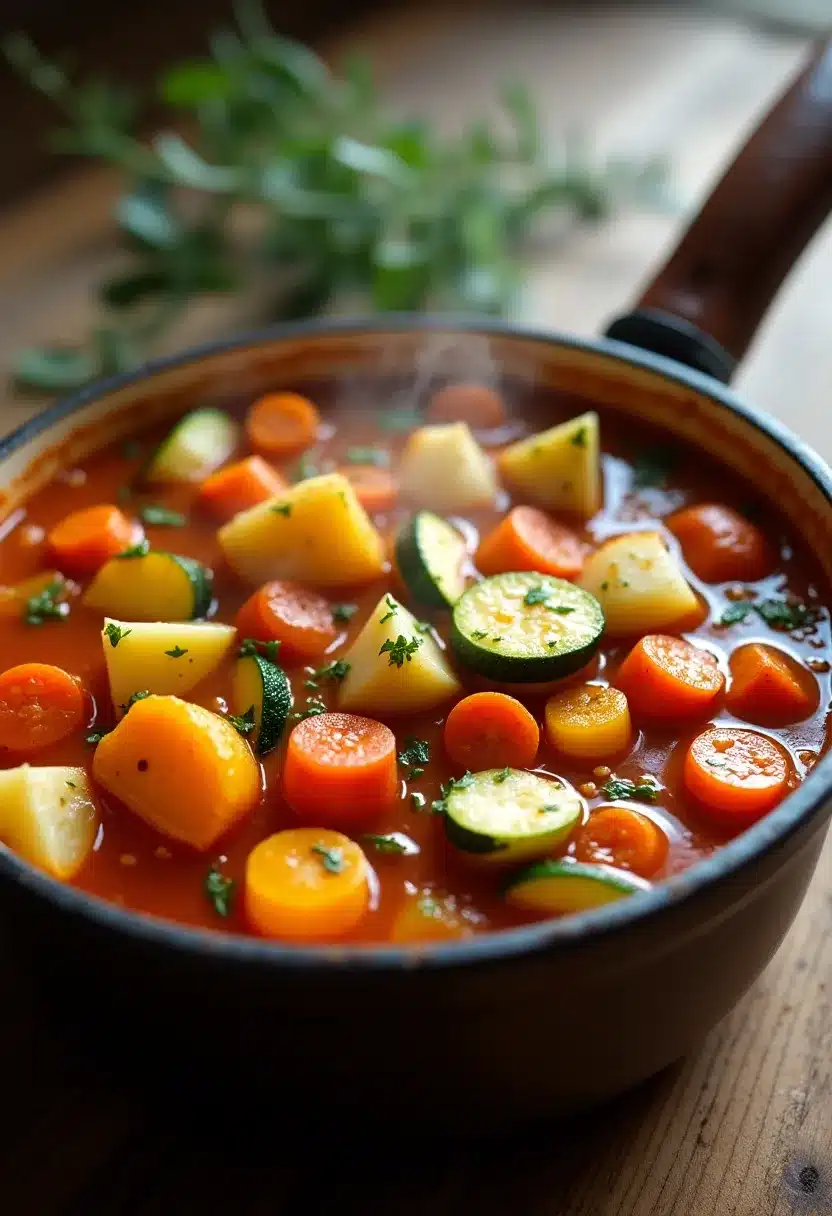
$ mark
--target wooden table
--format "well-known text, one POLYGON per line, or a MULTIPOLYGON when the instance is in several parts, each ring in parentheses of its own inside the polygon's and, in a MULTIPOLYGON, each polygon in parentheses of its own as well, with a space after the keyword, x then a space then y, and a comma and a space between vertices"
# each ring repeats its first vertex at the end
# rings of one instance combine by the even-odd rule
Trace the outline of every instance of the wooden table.
MULTIPOLYGON (((778 956, 746 999, 693 1056, 609 1109, 514 1142, 426 1149, 345 1140, 286 1148, 271 1139, 251 1145, 242 1110, 240 1141, 176 1125, 164 1111, 129 1097, 115 1078, 94 1080, 48 1045, 20 978, 8 975, 0 1016, 0 1068, 4 1081, 0 1134, 0 1213, 18 1216, 158 1216, 221 1212, 291 1216, 328 1211, 446 1216, 478 1211, 508 1216, 821 1216, 832 1211, 832 840, 805 905, 778 956)), ((677 192, 688 209, 700 198, 745 131, 804 57, 804 42, 678 8, 578 3, 552 9, 425 4, 374 19, 359 35, 375 56, 394 103, 452 124, 478 112, 509 69, 534 84, 553 135, 578 121, 594 132, 602 149, 673 155, 677 192)), ((0 361, 21 344, 44 338, 70 338, 87 323, 87 288, 112 258, 108 217, 114 183, 106 172, 94 170, 67 180, 4 216, 0 228, 0 361)), ((832 378, 832 231, 826 230, 791 279, 739 379, 740 388, 832 456, 828 415, 832 378)), ((597 229, 568 232, 548 260, 529 274, 529 313, 538 323, 592 333, 627 300, 676 237, 681 216, 627 214, 597 229)), ((238 323, 240 316, 215 309, 202 313, 174 343, 238 323)), ((9 395, 0 401, 3 429, 11 429, 32 410, 9 395)), ((403 1062, 401 1124, 408 1130, 406 1067, 403 1062)))

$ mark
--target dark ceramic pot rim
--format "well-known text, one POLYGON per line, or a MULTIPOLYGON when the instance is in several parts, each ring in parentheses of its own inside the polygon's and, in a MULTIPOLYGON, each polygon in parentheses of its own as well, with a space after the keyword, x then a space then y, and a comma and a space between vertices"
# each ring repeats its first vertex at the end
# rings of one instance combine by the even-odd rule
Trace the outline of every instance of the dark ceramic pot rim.
MULTIPOLYGON (((373 945, 289 945, 191 927, 125 909, 43 874, 8 850, 0 850, 0 877, 20 883, 63 913, 90 919, 104 929, 128 934, 147 943, 186 953, 203 954, 237 964, 249 962, 279 968, 359 968, 375 971, 482 964, 569 946, 653 918, 760 859, 809 821, 832 793, 832 751, 821 760, 802 783, 776 810, 706 859, 646 892, 596 910, 516 928, 485 933, 457 942, 408 948, 373 945)), ((0 443, 0 460, 92 401, 169 369, 185 366, 211 355, 293 339, 355 334, 450 330, 549 345, 608 356, 706 396, 771 438, 799 464, 832 506, 832 469, 806 444, 775 419, 747 405, 738 395, 714 380, 671 360, 610 339, 585 339, 500 321, 400 314, 394 318, 324 319, 275 326, 194 347, 175 355, 150 361, 129 373, 94 382, 23 424, 0 443)))

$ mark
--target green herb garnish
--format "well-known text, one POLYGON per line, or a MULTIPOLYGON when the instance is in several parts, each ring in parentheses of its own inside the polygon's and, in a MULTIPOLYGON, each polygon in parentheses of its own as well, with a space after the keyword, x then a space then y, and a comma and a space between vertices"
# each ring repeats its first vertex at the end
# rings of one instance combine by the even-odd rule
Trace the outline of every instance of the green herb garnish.
POLYGON ((339 603, 332 605, 331 609, 333 620, 340 622, 348 622, 354 616, 358 609, 358 605, 350 603, 339 603))
POLYGON ((314 670, 313 675, 313 679, 307 682, 308 685, 313 685, 317 687, 316 681, 327 680, 338 681, 342 681, 350 671, 351 665, 348 661, 340 660, 334 660, 323 666, 314 670))
POLYGON ((718 622, 721 626, 728 627, 744 621, 753 610, 753 605, 747 601, 739 601, 731 604, 723 613, 718 622))
POLYGON ((655 446, 644 449, 633 462, 633 486, 638 489, 654 488, 659 489, 665 488, 669 477, 679 464, 680 454, 676 448, 662 446, 655 446))
POLYGON ((625 778, 611 777, 601 788, 601 792, 605 798, 612 800, 621 799, 637 800, 652 804, 656 802, 659 791, 657 787, 648 780, 644 780, 637 783, 625 778))
POLYGON ((69 603, 60 598, 65 592, 65 584, 63 580, 57 579, 52 581, 40 592, 29 598, 26 602, 23 613, 23 619, 27 624, 38 626, 49 620, 64 619, 69 615, 70 609, 69 603))
POLYGON ((481 640, 487 636, 487 631, 480 630, 472 631, 471 635, 474 640, 481 640))
POLYGON ((117 624, 111 621, 106 626, 103 632, 108 639, 112 648, 116 648, 120 641, 131 633, 132 629, 123 629, 117 624))
POLYGON ((140 558, 145 556, 149 553, 151 548, 150 543, 147 539, 146 538, 116 555, 117 558, 122 560, 140 558))
POLYGON ((228 714, 227 720, 241 736, 246 736, 254 730, 256 725, 255 709, 253 704, 240 716, 228 714))
POLYGON ((570 441, 572 445, 581 448, 586 448, 586 427, 582 425, 575 433, 570 441))
POLYGON ((110 732, 106 731, 93 731, 85 737, 85 742, 91 746, 95 746, 110 732))
POLYGON ((281 643, 275 639, 267 641, 245 637, 238 651, 238 657, 242 658, 259 655, 274 663, 277 659, 281 643))
POLYGON ((156 504, 149 504, 141 508, 139 515, 144 523, 150 526, 184 527, 187 522, 187 517, 181 513, 156 504))
POLYGON ((188 649, 176 645, 175 647, 164 652, 166 656, 176 659, 182 657, 188 653, 188 649))
POLYGON ((398 757, 400 763, 406 767, 417 765, 424 766, 430 762, 431 756, 430 745, 428 741, 409 736, 405 741, 404 746, 398 757))
POLYGON ((773 629, 785 632, 791 632, 802 629, 816 621, 816 613, 805 604, 799 601, 791 601, 770 599, 754 603, 753 606, 758 615, 773 629))
POLYGON ((495 783, 500 784, 504 783, 510 776, 512 771, 510 767, 505 767, 495 774, 493 779, 495 783))
POLYGON ((456 789, 464 789, 470 787, 474 781, 474 775, 469 771, 459 778, 451 778, 447 783, 443 783, 440 788, 440 798, 433 801, 432 806, 433 813, 444 814, 447 810, 447 799, 451 792, 456 789))
POLYGON ((350 863, 344 856, 343 849, 339 847, 327 847, 319 843, 311 846, 311 851, 321 857, 321 864, 327 872, 335 875, 342 873, 350 863))
POLYGON ((379 854, 399 855, 407 853, 407 848, 394 834, 364 834, 361 838, 374 848, 379 854))
POLYGON ((328 706, 318 697, 311 697, 307 699, 305 708, 292 714, 293 720, 299 721, 328 712, 328 706))
POLYGON ((272 512, 287 518, 291 516, 292 508, 292 503, 280 503, 282 504, 277 504, 270 508, 272 512))
POLYGON ((385 598, 385 603, 388 609, 388 612, 378 619, 380 624, 384 624, 396 614, 399 606, 395 600, 391 596, 387 595, 385 598))
POLYGON ((133 693, 126 704, 119 705, 119 708, 125 712, 128 712, 133 705, 142 700, 147 698, 153 694, 148 690, 140 690, 133 693))
POLYGON ((425 795, 417 791, 413 791, 410 795, 414 808, 418 811, 423 810, 426 804, 426 800, 425 795))
POLYGON ((410 662, 414 654, 422 644, 423 639, 417 638, 408 639, 400 633, 395 641, 389 639, 385 641, 379 651, 379 655, 389 653, 389 665, 401 668, 405 662, 410 662))
POLYGON ((537 585, 529 588, 524 597, 524 603, 528 606, 533 606, 539 604, 547 604, 551 594, 551 590, 541 585, 537 585))
POLYGON ((222 874, 216 862, 209 869, 204 881, 204 891, 219 916, 225 919, 229 916, 236 884, 233 880, 222 874))

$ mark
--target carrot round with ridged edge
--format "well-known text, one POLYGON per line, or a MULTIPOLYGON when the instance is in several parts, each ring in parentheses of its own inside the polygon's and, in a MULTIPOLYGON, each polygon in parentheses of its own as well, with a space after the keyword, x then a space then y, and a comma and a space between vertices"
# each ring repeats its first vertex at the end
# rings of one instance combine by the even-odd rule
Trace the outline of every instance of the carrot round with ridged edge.
POLYGON ((388 510, 395 505, 399 493, 397 479, 390 470, 373 465, 352 464, 339 467, 337 471, 350 482, 361 505, 371 514, 388 510))
POLYGON ((260 587, 240 608, 235 623, 241 636, 266 641, 278 641, 281 645, 281 659, 289 661, 311 661, 322 657, 337 636, 337 632, 330 605, 325 597, 314 591, 289 581, 276 580, 260 587))
POLYGON ((361 848, 347 837, 334 830, 310 827, 280 831, 260 842, 249 855, 246 863, 244 896, 246 916, 252 927, 264 936, 289 940, 320 940, 340 937, 355 927, 368 911, 370 900, 369 867, 361 848))
POLYGON ((0 746, 16 751, 33 751, 58 742, 82 727, 86 716, 84 693, 78 681, 62 668, 49 664, 31 662, 15 666, 0 674, 0 746))
POLYGON ((204 481, 199 492, 199 502, 215 517, 225 522, 237 514, 286 490, 288 483, 282 475, 258 455, 252 455, 217 471, 204 481))
POLYGON ((578 577, 583 565, 585 547, 578 536, 569 528, 555 521, 542 510, 529 506, 519 506, 513 508, 493 531, 482 539, 475 556, 475 564, 482 573, 488 576, 513 571, 535 571, 569 579, 578 577))
POLYGON ((99 504, 71 512, 49 531, 47 543, 56 563, 62 571, 72 575, 92 575, 108 561, 141 539, 142 529, 113 504, 99 504))
POLYGON ((348 827, 369 822, 392 808, 398 796, 398 784, 395 737, 389 727, 376 720, 349 713, 325 713, 305 719, 295 726, 289 738, 283 770, 283 794, 289 805, 299 818, 321 824, 348 827))
POLYGON ((702 814, 726 829, 739 830, 753 823, 773 808, 788 793, 791 765, 785 749, 767 736, 750 730, 712 726, 694 739, 685 756, 683 766, 683 780, 686 790, 698 803, 702 814))
POLYGON ((482 384, 461 382, 447 385, 434 394, 426 409, 426 418, 431 424, 463 422, 476 429, 493 429, 504 424, 507 419, 507 410, 502 396, 494 389, 482 384))
POLYGON ((665 522, 668 528, 679 540, 686 562, 694 573, 705 582, 714 583, 730 581, 753 582, 771 573, 776 559, 775 551, 761 530, 733 509, 722 504, 706 503, 686 508, 668 517, 665 522))
POLYGON ((637 811, 622 806, 607 806, 596 809, 576 835, 574 842, 574 856, 582 862, 603 864, 635 873, 649 879, 662 867, 668 854, 669 842, 666 833, 649 817, 637 811))
POLYGON ((640 716, 650 718, 684 718, 709 717, 724 687, 724 678, 714 654, 681 638, 664 634, 648 634, 637 643, 622 662, 615 677, 615 683, 627 696, 632 711, 640 716))
POLYGON ((821 690, 815 677, 794 658, 776 647, 755 642, 739 647, 732 652, 729 662, 732 677, 725 704, 735 716, 757 724, 775 726, 798 722, 810 717, 818 708, 821 690))
POLYGON ((315 405, 305 397, 295 393, 269 393, 253 403, 247 413, 245 424, 248 440, 255 451, 267 456, 286 457, 300 453, 315 441, 320 423, 320 415, 315 405))
POLYGON ((534 764, 539 744, 539 727, 531 713, 515 698, 500 692, 485 691, 472 694, 459 701, 450 712, 445 722, 443 738, 446 751, 455 764, 473 772, 494 768, 526 768, 534 764))

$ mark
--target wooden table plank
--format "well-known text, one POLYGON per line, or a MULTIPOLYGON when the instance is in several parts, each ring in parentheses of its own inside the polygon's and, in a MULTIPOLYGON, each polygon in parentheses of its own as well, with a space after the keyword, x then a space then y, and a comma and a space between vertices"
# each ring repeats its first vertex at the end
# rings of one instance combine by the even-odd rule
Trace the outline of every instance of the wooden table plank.
MULTIPOLYGON (((366 1214, 454 1216, 470 1211, 520 1216, 821 1216, 832 1209, 832 855, 830 842, 802 912, 777 957, 752 992, 689 1059, 605 1110, 495 1145, 421 1147, 404 1156, 402 1147, 346 1137, 342 1145, 251 1143, 182 1128, 163 1111, 144 1108, 121 1090, 117 1078, 103 1084, 47 1051, 23 990, 0 1006, 0 1063, 7 1087, 0 1123, 0 1211, 29 1216, 160 1216, 220 1210, 299 1216, 338 1207, 366 1214)), ((599 149, 672 156, 676 189, 688 211, 700 199, 751 124, 800 63, 807 44, 783 34, 753 32, 727 19, 646 4, 568 4, 553 8, 426 4, 405 13, 398 6, 360 31, 396 107, 424 112, 450 128, 478 114, 493 95, 495 81, 513 70, 539 94, 549 136, 579 121, 594 132, 599 149)), ((0 222, 0 362, 23 342, 78 335, 89 321, 88 287, 113 257, 108 219, 115 182, 106 171, 91 171, 61 183, 0 222)), ((628 301, 674 241, 684 217, 629 212, 595 230, 568 230, 529 272, 527 314, 537 323, 591 334, 628 301)), ((832 375, 829 284, 832 279, 832 230, 821 235, 785 289, 740 377, 740 387, 832 457, 827 401, 832 375)), ((173 344, 241 323, 240 310, 213 307, 170 338, 173 344)), ((34 408, 7 395, 0 400, 0 429, 7 430, 34 408)))

